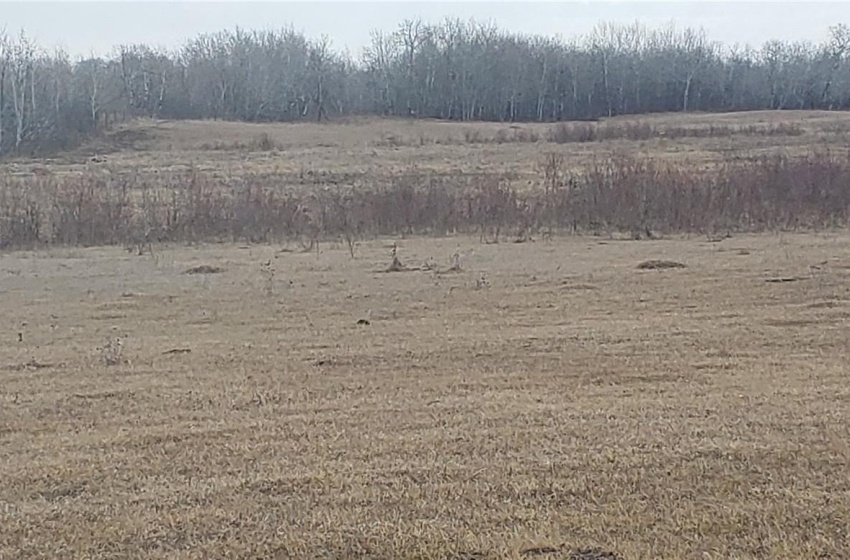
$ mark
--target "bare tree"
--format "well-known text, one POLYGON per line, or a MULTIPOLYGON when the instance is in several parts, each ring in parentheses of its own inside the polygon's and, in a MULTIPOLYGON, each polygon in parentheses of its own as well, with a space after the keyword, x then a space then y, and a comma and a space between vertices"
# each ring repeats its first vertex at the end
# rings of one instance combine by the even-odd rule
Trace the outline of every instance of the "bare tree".
POLYGON ((35 106, 33 81, 34 77, 34 65, 36 53, 36 47, 22 30, 16 41, 12 42, 9 50, 10 54, 9 63, 10 85, 14 115, 15 133, 14 147, 16 151, 20 149, 35 106))
POLYGON ((4 132, 4 111, 6 103, 5 98, 6 75, 11 55, 9 42, 4 30, 0 30, 0 157, 4 156, 4 140, 3 136, 4 132))
POLYGON ((682 111, 687 112, 690 106, 691 92, 693 82, 708 57, 708 50, 710 47, 703 30, 697 31, 687 29, 682 33, 680 49, 683 57, 684 67, 682 111))
POLYGON ((0 156, 17 151, 71 145, 108 122, 111 114, 181 119, 214 118, 254 121, 324 120, 343 113, 469 120, 512 121, 582 120, 617 115, 659 111, 786 109, 850 109, 850 28, 840 24, 830 29, 829 39, 819 44, 771 41, 757 49, 734 47, 721 49, 700 30, 600 24, 587 36, 565 40, 512 33, 489 23, 451 19, 429 25, 413 18, 401 22, 392 33, 374 31, 361 59, 332 48, 328 38, 311 39, 292 29, 249 31, 241 29, 201 35, 186 42, 176 54, 141 45, 123 45, 107 57, 91 57, 71 63, 62 51, 47 53, 25 35, 0 34, 0 156))
MULTIPOLYGON (((330 42, 328 37, 324 36, 310 46, 309 62, 309 66, 314 87, 313 101, 316 106, 316 119, 319 123, 325 115, 326 87, 327 74, 331 63, 330 42)), ((307 109, 305 106, 305 116, 307 109)))

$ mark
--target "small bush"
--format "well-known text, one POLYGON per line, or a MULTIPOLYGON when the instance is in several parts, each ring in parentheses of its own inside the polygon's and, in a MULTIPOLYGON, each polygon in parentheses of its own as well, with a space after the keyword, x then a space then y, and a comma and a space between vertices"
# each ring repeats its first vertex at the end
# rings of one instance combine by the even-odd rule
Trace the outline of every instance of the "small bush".
POLYGON ((597 140, 596 123, 585 123, 575 124, 559 123, 550 129, 548 137, 548 141, 560 144, 568 143, 591 142, 597 140))
POLYGON ((464 142, 467 144, 478 144, 485 143, 486 141, 481 131, 475 128, 467 128, 463 134, 464 142))
POLYGON ((277 146, 268 133, 261 133, 253 139, 252 143, 252 147, 260 151, 272 151, 278 148, 277 146))
POLYGON ((266 152, 281 149, 268 133, 262 133, 255 136, 250 141, 243 141, 225 142, 217 141, 209 143, 205 143, 200 146, 201 150, 216 151, 236 151, 253 152, 262 151, 266 152))

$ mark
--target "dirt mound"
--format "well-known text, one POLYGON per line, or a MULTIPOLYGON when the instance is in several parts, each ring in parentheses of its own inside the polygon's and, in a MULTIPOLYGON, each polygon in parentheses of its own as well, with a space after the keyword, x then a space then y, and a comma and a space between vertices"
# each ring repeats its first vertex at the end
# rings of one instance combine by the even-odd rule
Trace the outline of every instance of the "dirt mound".
POLYGON ((639 270, 655 270, 678 269, 686 268, 685 264, 676 261, 662 260, 650 260, 640 263, 637 267, 639 270))
POLYGON ((217 266, 207 265, 201 265, 196 267, 191 268, 185 271, 186 274, 194 275, 195 274, 215 274, 224 272, 225 269, 217 266))
POLYGON ((598 549, 580 549, 570 554, 569 559, 572 560, 620 560, 620 556, 613 552, 605 551, 598 549))
POLYGON ((562 547, 556 546, 539 546, 523 550, 519 553, 525 557, 542 556, 568 558, 570 560, 621 560, 619 555, 613 552, 606 551, 599 549, 577 549, 569 552, 562 547))

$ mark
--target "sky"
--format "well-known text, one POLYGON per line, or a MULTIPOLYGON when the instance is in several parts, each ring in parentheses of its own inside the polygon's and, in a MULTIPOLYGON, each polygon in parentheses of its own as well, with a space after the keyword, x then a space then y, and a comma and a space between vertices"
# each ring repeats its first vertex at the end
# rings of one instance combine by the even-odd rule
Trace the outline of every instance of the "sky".
POLYGON ((511 31, 569 38, 587 33, 599 22, 641 23, 654 27, 673 22, 682 27, 703 28, 711 39, 725 43, 757 46, 770 39, 823 41, 827 36, 829 27, 838 23, 850 23, 850 2, 685 2, 681 1, 649 2, 636 0, 615 2, 592 1, 576 2, 447 2, 443 1, 347 2, 314 1, 310 2, 154 2, 150 1, 76 2, 10 2, 0 0, 0 29, 13 34, 23 29, 44 48, 62 47, 74 57, 109 54, 119 44, 140 43, 174 49, 186 39, 198 34, 242 27, 248 29, 275 29, 290 25, 311 37, 327 35, 336 49, 347 49, 355 56, 367 44, 371 29, 391 31, 405 18, 418 17, 427 22, 437 22, 446 17, 491 21, 511 31))

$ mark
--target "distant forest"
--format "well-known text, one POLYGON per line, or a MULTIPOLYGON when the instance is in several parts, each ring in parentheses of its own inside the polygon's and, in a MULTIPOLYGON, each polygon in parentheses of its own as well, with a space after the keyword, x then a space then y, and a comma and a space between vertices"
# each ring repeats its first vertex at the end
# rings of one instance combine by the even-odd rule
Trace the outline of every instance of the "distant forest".
POLYGON ((370 44, 360 58, 332 48, 329 38, 310 38, 292 29, 256 31, 236 30, 198 36, 172 51, 137 44, 117 46, 109 57, 72 60, 67 52, 44 50, 25 34, 0 33, 0 155, 32 153, 68 147, 115 122, 134 117, 173 119, 220 119, 259 122, 323 121, 351 115, 372 115, 469 121, 542 121, 585 120, 616 115, 684 111, 712 112, 769 109, 847 109, 850 105, 850 27, 835 25, 823 43, 769 41, 757 49, 718 44, 699 31, 668 26, 656 29, 635 25, 600 24, 587 36, 566 40, 512 33, 488 23, 447 20, 435 25, 407 19, 392 33, 372 31, 370 44))

